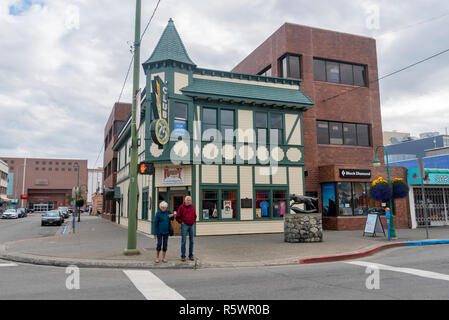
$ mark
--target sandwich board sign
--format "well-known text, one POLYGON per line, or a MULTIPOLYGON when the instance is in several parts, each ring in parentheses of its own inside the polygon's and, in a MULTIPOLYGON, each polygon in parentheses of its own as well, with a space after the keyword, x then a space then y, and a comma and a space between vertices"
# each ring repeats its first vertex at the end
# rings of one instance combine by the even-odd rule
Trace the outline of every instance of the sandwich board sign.
POLYGON ((363 236, 365 236, 365 234, 372 234, 374 238, 375 236, 376 238, 376 233, 383 233, 385 237, 385 231, 382 224, 380 217, 376 214, 368 214, 366 222, 365 230, 364 231, 363 236))

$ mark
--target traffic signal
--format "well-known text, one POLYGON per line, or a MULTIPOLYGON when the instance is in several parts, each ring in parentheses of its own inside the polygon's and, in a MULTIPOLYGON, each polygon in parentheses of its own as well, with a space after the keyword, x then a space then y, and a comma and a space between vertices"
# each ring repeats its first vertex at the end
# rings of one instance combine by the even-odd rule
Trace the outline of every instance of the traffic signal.
POLYGON ((152 163, 147 163, 143 162, 145 163, 140 163, 138 168, 138 173, 142 175, 153 175, 155 171, 154 166, 152 163))

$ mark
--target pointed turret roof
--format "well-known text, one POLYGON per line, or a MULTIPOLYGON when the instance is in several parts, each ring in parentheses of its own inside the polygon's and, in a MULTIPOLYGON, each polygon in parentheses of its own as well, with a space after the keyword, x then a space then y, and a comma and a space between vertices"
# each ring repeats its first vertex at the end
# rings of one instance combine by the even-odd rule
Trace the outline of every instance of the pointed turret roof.
POLYGON ((144 64, 145 65, 151 63, 163 61, 168 60, 172 60, 192 65, 196 64, 191 60, 179 35, 173 21, 171 17, 162 35, 151 56, 144 64))

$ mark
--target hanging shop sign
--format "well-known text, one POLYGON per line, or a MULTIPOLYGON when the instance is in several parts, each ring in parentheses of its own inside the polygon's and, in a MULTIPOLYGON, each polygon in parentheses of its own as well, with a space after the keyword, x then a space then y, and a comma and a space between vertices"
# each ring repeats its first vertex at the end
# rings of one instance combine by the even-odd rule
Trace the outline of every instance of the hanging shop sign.
MULTIPOLYGON (((425 174, 424 185, 449 185, 449 174, 448 170, 425 170, 425 174)), ((421 183, 420 173, 418 168, 412 168, 408 170, 408 179, 410 185, 420 185, 421 183)))
POLYGON ((340 174, 340 178, 347 179, 370 179, 372 175, 371 172, 371 170, 351 169, 341 169, 339 170, 340 174))
POLYGON ((184 181, 184 169, 182 168, 163 168, 162 177, 162 184, 165 185, 181 185, 185 184, 184 181))
POLYGON ((158 75, 152 82, 152 105, 153 113, 156 119, 151 123, 150 127, 150 131, 152 139, 157 145, 162 146, 166 145, 168 143, 170 135, 169 118, 168 88, 168 87, 162 80, 158 75))

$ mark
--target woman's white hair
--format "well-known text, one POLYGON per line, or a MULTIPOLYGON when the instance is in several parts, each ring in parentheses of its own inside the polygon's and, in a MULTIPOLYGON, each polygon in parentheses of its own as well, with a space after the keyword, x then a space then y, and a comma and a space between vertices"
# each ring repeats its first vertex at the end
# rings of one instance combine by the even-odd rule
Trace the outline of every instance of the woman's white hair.
POLYGON ((168 208, 168 203, 164 201, 163 201, 159 204, 159 208, 161 209, 164 208, 168 208))

